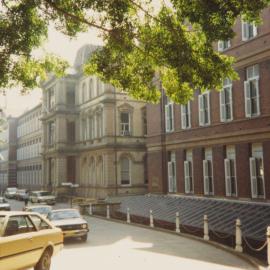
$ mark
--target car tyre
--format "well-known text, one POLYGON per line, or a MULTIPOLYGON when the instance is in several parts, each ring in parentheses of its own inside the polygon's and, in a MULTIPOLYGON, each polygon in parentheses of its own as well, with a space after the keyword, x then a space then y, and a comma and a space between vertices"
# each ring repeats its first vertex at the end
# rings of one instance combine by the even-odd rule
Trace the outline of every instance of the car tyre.
POLYGON ((88 237, 87 233, 86 235, 82 236, 81 239, 82 242, 86 242, 88 237))
POLYGON ((35 265, 34 270, 48 270, 50 269, 51 261, 51 256, 52 256, 51 252, 47 249, 48 250, 45 250, 36 266, 35 265))

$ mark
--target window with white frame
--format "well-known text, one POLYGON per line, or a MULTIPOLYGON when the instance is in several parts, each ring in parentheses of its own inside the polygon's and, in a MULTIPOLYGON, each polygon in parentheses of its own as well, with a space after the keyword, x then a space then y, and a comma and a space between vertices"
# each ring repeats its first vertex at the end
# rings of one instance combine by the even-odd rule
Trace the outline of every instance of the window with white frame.
POLYGON ((194 189, 193 186, 193 172, 192 155, 192 151, 190 150, 188 151, 186 151, 186 160, 184 162, 184 170, 185 188, 185 193, 190 194, 191 192, 192 194, 194 189))
POLYGON ((120 134, 123 136, 129 136, 130 134, 130 113, 128 112, 120 112, 120 134))
POLYGON ((254 22, 249 22, 242 20, 242 40, 245 41, 246 41, 253 38, 258 35, 257 27, 254 22))
POLYGON ((168 191, 171 193, 175 193, 177 191, 176 182, 176 159, 175 152, 168 152, 168 164, 167 162, 168 168, 168 191))
POLYGON ((233 115, 232 96, 232 81, 228 78, 226 79, 225 79, 223 83, 223 87, 220 93, 220 117, 222 122, 230 121, 233 119, 233 115))
POLYGON ((167 104, 165 106, 165 126, 166 132, 172 132, 174 129, 174 109, 173 102, 168 99, 167 102, 167 104))
POLYGON ((129 158, 125 157, 121 159, 121 185, 129 185, 131 184, 130 177, 130 162, 129 158))
POLYGON ((224 40, 226 41, 220 40, 218 42, 218 51, 221 52, 222 52, 231 47, 231 43, 230 40, 224 40))
POLYGON ((212 150, 210 149, 206 149, 205 152, 205 158, 203 161, 203 167, 204 185, 204 194, 207 195, 214 195, 213 175, 212 156, 212 150))
POLYGON ((260 115, 260 109, 259 88, 259 66, 257 65, 253 65, 255 66, 251 66, 246 69, 246 76, 247 80, 244 82, 245 100, 245 111, 246 117, 252 117, 260 115))
POLYGON ((191 127, 191 103, 190 100, 187 104, 183 105, 181 105, 181 125, 183 129, 186 129, 191 127))
POLYGON ((237 189, 236 170, 235 152, 235 148, 233 146, 229 146, 227 147, 226 148, 226 157, 224 160, 225 178, 226 196, 236 197, 237 195, 237 189))
POLYGON ((256 145, 252 145, 252 157, 250 157, 250 172, 251 188, 251 192, 252 198, 265 198, 265 190, 264 175, 263 154, 262 145, 258 145, 254 144, 256 145))
POLYGON ((201 126, 205 126, 210 124, 210 92, 208 91, 198 96, 199 106, 199 125, 201 126))

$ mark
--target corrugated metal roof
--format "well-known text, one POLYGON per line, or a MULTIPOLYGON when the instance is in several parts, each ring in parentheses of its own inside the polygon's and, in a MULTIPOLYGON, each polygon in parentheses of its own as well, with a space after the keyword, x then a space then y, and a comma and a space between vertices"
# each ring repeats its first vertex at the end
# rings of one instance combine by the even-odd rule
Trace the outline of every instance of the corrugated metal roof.
POLYGON ((210 198, 185 196, 157 195, 140 195, 138 196, 130 196, 109 198, 109 202, 121 201, 120 211, 126 214, 126 209, 130 208, 130 214, 145 217, 149 217, 149 210, 153 210, 154 219, 162 220, 170 222, 175 222, 175 216, 176 212, 180 213, 181 224, 198 228, 203 228, 203 216, 208 214, 209 226, 210 229, 218 232, 229 234, 235 234, 235 223, 237 218, 241 219, 243 236, 258 240, 264 240, 265 238, 267 226, 270 225, 270 204, 268 203, 245 202, 241 201, 229 200, 210 198))

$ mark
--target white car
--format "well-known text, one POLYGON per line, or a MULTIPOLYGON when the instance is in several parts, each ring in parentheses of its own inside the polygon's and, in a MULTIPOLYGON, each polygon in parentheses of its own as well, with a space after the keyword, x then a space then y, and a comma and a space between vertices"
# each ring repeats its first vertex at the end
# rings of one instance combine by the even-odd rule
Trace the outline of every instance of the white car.
POLYGON ((5 197, 9 199, 14 199, 17 191, 17 188, 15 187, 9 187, 5 190, 4 195, 5 197))
POLYGON ((64 237, 65 238, 80 238, 84 243, 85 241, 86 243, 89 230, 88 224, 87 221, 82 218, 78 210, 74 209, 57 209, 59 210, 54 210, 49 213, 47 217, 49 219, 51 223, 57 227, 62 229, 64 237))
POLYGON ((33 203, 45 203, 50 205, 54 205, 56 202, 56 197, 49 192, 47 191, 32 191, 29 196, 29 200, 33 203))
POLYGON ((10 211, 10 205, 6 200, 5 198, 1 197, 0 198, 0 210, 9 211, 10 211))

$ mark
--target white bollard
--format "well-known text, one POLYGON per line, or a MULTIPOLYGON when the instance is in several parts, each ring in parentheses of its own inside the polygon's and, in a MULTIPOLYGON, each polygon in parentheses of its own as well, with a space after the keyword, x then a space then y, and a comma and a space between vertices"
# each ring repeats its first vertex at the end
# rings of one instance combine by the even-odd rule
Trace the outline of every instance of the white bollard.
POLYGON ((89 208, 89 215, 93 215, 92 203, 91 205, 90 203, 89 208))
POLYGON ((178 233, 180 233, 180 219, 179 212, 176 212, 176 227, 175 231, 178 233))
POLYGON ((209 239, 209 232, 208 219, 207 215, 204 215, 204 240, 208 241, 209 239))
POLYGON ((270 269, 270 226, 268 226, 267 229, 267 234, 266 232, 267 240, 267 255, 268 269, 270 269))
POLYGON ((154 227, 153 214, 151 209, 150 212, 150 227, 154 228, 152 227, 154 227))
POLYGON ((237 219, 236 222, 236 228, 235 239, 236 243, 235 250, 238 252, 243 252, 242 243, 242 236, 241 223, 240 219, 237 219))
POLYGON ((111 206, 107 205, 107 213, 106 218, 109 219, 110 219, 110 207, 111 206))
POLYGON ((127 208, 127 223, 130 223, 130 210, 131 209, 127 208))

